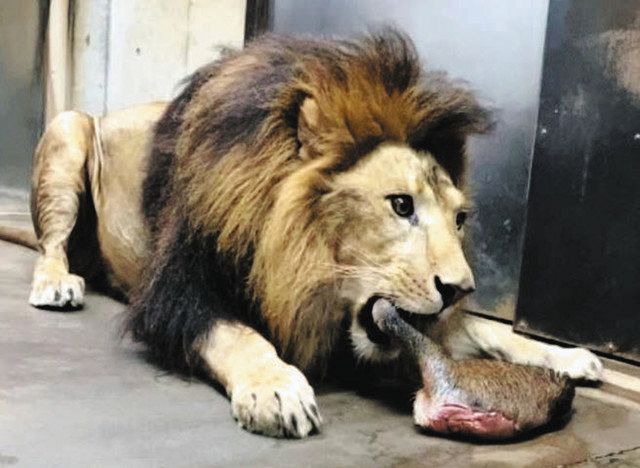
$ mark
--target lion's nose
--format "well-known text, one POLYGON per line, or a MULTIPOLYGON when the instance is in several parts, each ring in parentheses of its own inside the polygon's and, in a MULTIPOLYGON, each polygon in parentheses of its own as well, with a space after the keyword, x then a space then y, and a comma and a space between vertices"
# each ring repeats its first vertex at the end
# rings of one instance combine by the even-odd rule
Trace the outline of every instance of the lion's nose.
POLYGON ((460 283, 444 283, 437 274, 434 279, 436 288, 441 295, 443 306, 443 310, 460 300, 464 296, 476 290, 473 281, 463 281, 460 283))

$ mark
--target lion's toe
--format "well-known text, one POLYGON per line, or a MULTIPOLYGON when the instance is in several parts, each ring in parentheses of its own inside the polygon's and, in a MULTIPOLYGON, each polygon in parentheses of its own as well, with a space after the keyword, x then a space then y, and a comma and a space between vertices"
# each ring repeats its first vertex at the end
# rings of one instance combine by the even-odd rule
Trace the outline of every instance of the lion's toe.
POLYGON ((29 303, 35 307, 44 308, 50 307, 55 308, 77 308, 83 306, 84 298, 85 283, 83 278, 77 275, 69 274, 51 276, 35 275, 29 299, 29 303))
POLYGON ((556 352, 552 358, 552 365, 553 369, 574 379, 582 379, 594 381, 600 380, 602 376, 603 366, 602 362, 595 354, 588 350, 581 348, 567 348, 556 352))

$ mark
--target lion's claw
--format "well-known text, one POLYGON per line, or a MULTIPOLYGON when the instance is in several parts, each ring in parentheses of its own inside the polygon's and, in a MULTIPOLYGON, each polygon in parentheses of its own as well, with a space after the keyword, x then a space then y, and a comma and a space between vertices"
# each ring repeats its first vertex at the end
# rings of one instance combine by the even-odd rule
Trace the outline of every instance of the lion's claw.
POLYGON ((286 365, 276 371, 272 370, 260 380, 253 382, 244 382, 233 390, 231 395, 232 411, 234 417, 243 428, 253 432, 275 437, 303 438, 311 434, 319 431, 322 421, 316 406, 314 391, 300 371, 294 367, 286 365))

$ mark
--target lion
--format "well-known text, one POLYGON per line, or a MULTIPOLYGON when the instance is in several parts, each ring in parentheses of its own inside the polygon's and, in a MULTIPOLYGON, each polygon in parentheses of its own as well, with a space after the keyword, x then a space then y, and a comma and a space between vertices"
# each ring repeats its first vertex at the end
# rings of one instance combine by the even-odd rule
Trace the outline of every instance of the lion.
POLYGON ((308 377, 321 376, 336 358, 338 344, 345 336, 358 365, 399 362, 399 348, 376 327, 371 316, 372 303, 383 296, 401 310, 402 317, 438 342, 455 359, 477 355, 552 368, 576 378, 598 379, 603 365, 589 350, 561 348, 516 336, 508 326, 460 312, 459 300, 476 289, 473 274, 462 247, 469 202, 465 189, 466 137, 489 130, 491 114, 480 105, 470 90, 441 73, 424 71, 411 40, 398 30, 386 29, 350 40, 266 36, 196 71, 173 101, 133 107, 98 119, 79 112, 64 112, 51 123, 36 149, 33 176, 32 211, 39 253, 29 302, 38 307, 81 307, 86 279, 128 300, 128 329, 135 340, 145 344, 152 358, 165 368, 190 374, 204 372, 222 386, 230 398, 233 417, 247 430, 275 437, 305 437, 321 429, 322 419, 308 377))

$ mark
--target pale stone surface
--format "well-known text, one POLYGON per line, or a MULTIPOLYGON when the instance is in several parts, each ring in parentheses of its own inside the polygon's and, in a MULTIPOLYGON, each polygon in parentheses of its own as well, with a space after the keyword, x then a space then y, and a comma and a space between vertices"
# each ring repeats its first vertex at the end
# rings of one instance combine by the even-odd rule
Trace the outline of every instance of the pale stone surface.
POLYGON ((174 96, 180 82, 199 67, 217 58, 221 47, 242 47, 244 40, 245 0, 109 0, 95 0, 90 2, 78 2, 75 23, 73 51, 74 67, 70 107, 97 115, 138 103, 169 99, 174 96))

